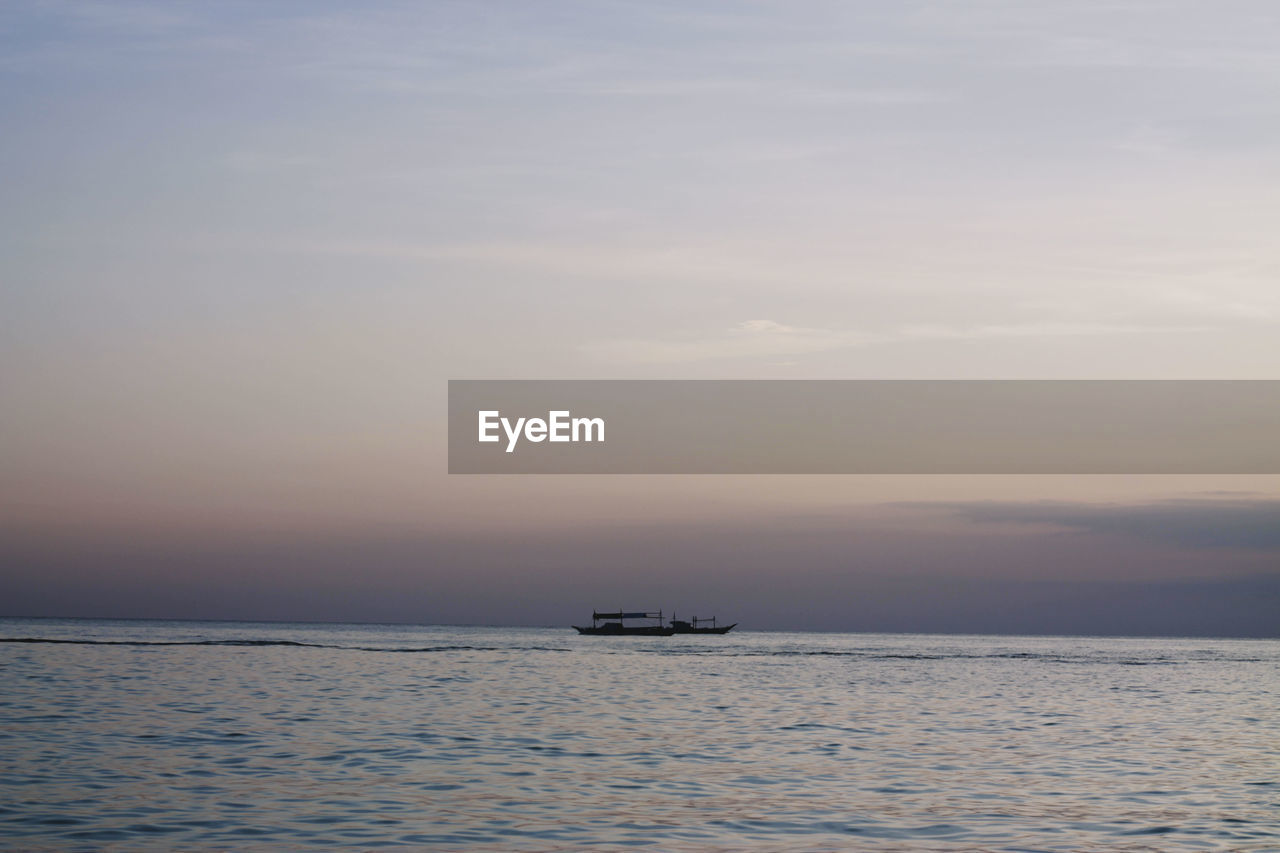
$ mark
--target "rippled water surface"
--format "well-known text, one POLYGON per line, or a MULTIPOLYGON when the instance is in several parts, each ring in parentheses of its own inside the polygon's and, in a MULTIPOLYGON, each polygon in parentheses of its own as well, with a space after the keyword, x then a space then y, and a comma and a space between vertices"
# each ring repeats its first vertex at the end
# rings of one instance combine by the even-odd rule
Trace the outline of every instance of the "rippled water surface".
POLYGON ((292 849, 316 846, 365 849, 383 845, 454 850, 563 850, 647 846, 656 850, 1280 850, 1280 641, 972 637, 736 632, 725 637, 581 638, 570 630, 151 622, 0 620, 0 811, 0 849, 292 849))

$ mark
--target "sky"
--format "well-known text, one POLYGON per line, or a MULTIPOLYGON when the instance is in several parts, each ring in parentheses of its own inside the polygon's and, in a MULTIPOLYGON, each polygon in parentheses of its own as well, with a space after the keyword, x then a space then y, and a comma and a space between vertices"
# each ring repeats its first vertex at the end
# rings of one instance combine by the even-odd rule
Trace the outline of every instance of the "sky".
POLYGON ((765 629, 1272 635, 1280 634, 1280 477, 468 477, 445 474, 445 381, 507 378, 1280 379, 1280 12, 1270 2, 452 3, 107 3, 4 3, 0 18, 0 614, 566 624, 594 607, 703 610, 765 629))

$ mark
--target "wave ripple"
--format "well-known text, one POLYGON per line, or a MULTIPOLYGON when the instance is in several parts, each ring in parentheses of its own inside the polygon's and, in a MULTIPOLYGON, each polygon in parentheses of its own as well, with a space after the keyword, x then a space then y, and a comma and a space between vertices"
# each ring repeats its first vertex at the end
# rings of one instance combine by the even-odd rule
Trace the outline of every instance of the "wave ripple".
POLYGON ((746 632, 717 638, 591 638, 563 630, 15 620, 0 621, 0 848, 30 850, 121 848, 135 850, 408 846, 463 850, 657 849, 662 850, 947 850, 1280 849, 1273 744, 1280 742, 1280 642, 1260 641, 767 634, 746 632))

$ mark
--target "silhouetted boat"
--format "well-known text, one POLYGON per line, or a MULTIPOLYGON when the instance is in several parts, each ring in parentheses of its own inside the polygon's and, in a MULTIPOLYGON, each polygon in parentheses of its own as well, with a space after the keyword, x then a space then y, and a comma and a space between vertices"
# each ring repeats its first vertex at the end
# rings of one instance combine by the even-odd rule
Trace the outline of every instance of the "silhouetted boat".
POLYGON ((676 628, 664 624, 662 611, 652 612, 627 612, 619 611, 602 613, 593 610, 592 626, 587 627, 572 625, 580 634, 587 635, 614 636, 670 636, 676 632, 676 628), (632 625, 625 624, 630 619, 656 620, 656 624, 632 625))
POLYGON ((716 626, 716 617, 704 618, 693 617, 689 620, 679 620, 673 618, 670 624, 676 634, 726 634, 734 628, 737 622, 726 626, 716 626))

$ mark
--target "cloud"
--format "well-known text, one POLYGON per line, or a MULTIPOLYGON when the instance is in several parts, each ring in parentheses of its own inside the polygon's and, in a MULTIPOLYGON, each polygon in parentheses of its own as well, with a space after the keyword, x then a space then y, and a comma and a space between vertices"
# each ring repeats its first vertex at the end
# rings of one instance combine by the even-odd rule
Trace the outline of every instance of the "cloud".
POLYGON ((861 347, 932 341, 952 341, 1015 338, 1047 338, 1202 331, 1204 326, 1089 323, 1017 323, 972 325, 906 324, 879 331, 848 329, 829 329, 793 326, 766 319, 756 319, 742 322, 717 334, 679 338, 624 339, 592 342, 581 347, 585 353, 604 361, 647 364, 667 364, 720 359, 791 356, 861 347))
POLYGON ((1234 548, 1257 550, 1280 550, 1280 499, 1237 497, 1233 498, 1179 498, 1140 504, 1099 504, 1064 502, 1015 503, 1005 502, 924 502, 906 503, 901 506, 927 510, 940 510, 973 523, 1047 526, 1096 535, 1128 537, 1190 549, 1234 548))

